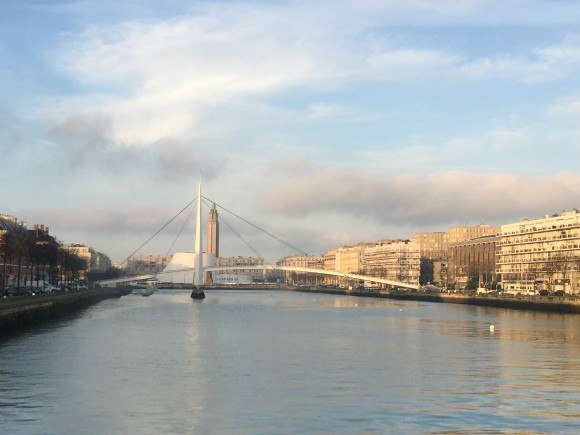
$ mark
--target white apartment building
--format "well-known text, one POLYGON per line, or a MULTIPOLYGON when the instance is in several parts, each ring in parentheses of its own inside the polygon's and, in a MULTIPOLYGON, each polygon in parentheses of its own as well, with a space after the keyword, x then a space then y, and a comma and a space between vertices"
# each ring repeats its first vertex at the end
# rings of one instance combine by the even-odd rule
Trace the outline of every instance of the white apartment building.
POLYGON ((560 215, 554 215, 532 220, 526 220, 501 226, 500 239, 496 247, 496 272, 505 291, 515 293, 534 293, 542 289, 551 291, 562 290, 566 293, 580 294, 580 213, 576 210, 565 211, 560 215))
POLYGON ((169 263, 171 259, 171 256, 165 256, 153 255, 138 255, 130 257, 127 262, 127 273, 130 275, 135 275, 154 274, 163 270, 169 263))
POLYGON ((216 260, 216 266, 221 267, 244 267, 244 269, 237 269, 234 271, 218 271, 213 273, 217 276, 225 274, 230 275, 246 275, 251 276, 253 282, 264 282, 265 273, 264 269, 260 269, 252 268, 252 266, 264 266, 264 259, 257 257, 218 257, 216 260))
POLYGON ((396 240, 394 241, 379 241, 375 246, 366 248, 362 255, 363 275, 378 277, 410 284, 419 284, 420 272, 420 251, 419 246, 414 240, 396 240))

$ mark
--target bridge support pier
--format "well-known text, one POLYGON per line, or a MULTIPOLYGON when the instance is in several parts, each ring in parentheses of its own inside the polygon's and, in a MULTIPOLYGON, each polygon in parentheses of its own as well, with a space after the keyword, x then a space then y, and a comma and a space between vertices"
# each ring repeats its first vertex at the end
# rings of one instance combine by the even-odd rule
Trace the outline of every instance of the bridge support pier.
POLYGON ((203 299, 205 298, 205 294, 201 287, 196 287, 194 286, 190 296, 193 299, 203 299))

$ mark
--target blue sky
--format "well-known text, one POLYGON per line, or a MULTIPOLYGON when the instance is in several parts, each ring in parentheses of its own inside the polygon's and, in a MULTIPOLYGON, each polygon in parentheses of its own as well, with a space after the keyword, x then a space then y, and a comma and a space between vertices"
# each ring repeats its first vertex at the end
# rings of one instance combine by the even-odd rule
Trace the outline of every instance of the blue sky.
MULTIPOLYGON (((342 244, 410 236, 419 231, 445 231, 450 225, 488 223, 503 224, 580 206, 580 3, 575 1, 507 0, 396 0, 251 2, 2 0, 0 12, 0 210, 29 222, 49 225, 53 234, 67 243, 86 243, 120 261, 191 200, 201 171, 206 195, 314 255, 342 244)), ((292 253, 229 220, 269 260, 292 253)), ((250 255, 245 245, 224 230, 222 252, 226 255, 250 255)), ((144 253, 164 254, 181 224, 143 249, 144 253)), ((177 250, 191 248, 187 238, 176 243, 177 250)))

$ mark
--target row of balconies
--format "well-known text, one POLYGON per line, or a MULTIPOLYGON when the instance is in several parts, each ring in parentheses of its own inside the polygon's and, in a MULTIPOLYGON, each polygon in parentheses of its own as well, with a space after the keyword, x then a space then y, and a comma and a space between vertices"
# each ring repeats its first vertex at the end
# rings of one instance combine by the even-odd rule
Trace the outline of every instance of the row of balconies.
POLYGON ((526 234, 531 232, 536 233, 540 232, 553 231, 562 228, 579 227, 580 225, 578 222, 574 222, 574 223, 555 225, 554 224, 543 227, 536 227, 528 228, 524 230, 512 231, 513 232, 502 233, 501 236, 508 235, 526 234))
MULTIPOLYGON (((496 265, 509 264, 528 264, 532 263, 539 264, 548 262, 552 262, 552 260, 547 258, 521 258, 517 259, 501 259, 495 262, 496 265)), ((568 261, 556 261, 559 263, 563 263, 576 264, 577 261, 580 261, 580 257, 579 259, 571 259, 568 261)))
POLYGON ((557 247, 552 245, 551 249, 537 248, 523 249, 517 250, 512 248, 511 250, 507 251, 503 251, 501 250, 497 252, 496 256, 507 255, 516 255, 521 253, 542 252, 551 252, 556 250, 559 251, 567 251, 580 248, 580 245, 576 244, 570 245, 557 247))
POLYGON ((542 237, 522 239, 510 240, 501 240, 497 242, 497 245, 500 246, 512 245, 523 244, 538 242, 544 242, 544 241, 548 242, 565 239, 573 239, 580 238, 579 234, 573 233, 575 234, 565 234, 549 238, 550 237, 542 237))

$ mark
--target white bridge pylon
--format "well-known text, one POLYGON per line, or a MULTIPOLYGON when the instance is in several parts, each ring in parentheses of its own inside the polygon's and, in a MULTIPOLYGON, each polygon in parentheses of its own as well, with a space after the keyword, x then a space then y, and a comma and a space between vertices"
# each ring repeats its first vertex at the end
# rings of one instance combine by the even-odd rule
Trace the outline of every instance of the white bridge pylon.
MULTIPOLYGON (((373 277, 362 275, 349 273, 345 273, 332 270, 311 268, 306 268, 286 266, 262 265, 246 265, 242 266, 227 266, 203 267, 204 272, 223 271, 250 270, 267 270, 272 271, 276 270, 309 274, 316 274, 328 276, 336 276, 356 280, 392 286, 418 290, 420 285, 400 282, 377 277, 373 277)), ((103 286, 114 285, 122 283, 127 283, 149 279, 156 277, 165 273, 171 273, 192 271, 196 268, 183 268, 185 269, 173 270, 166 272, 159 272, 155 274, 144 275, 106 280, 98 282, 103 286)))

